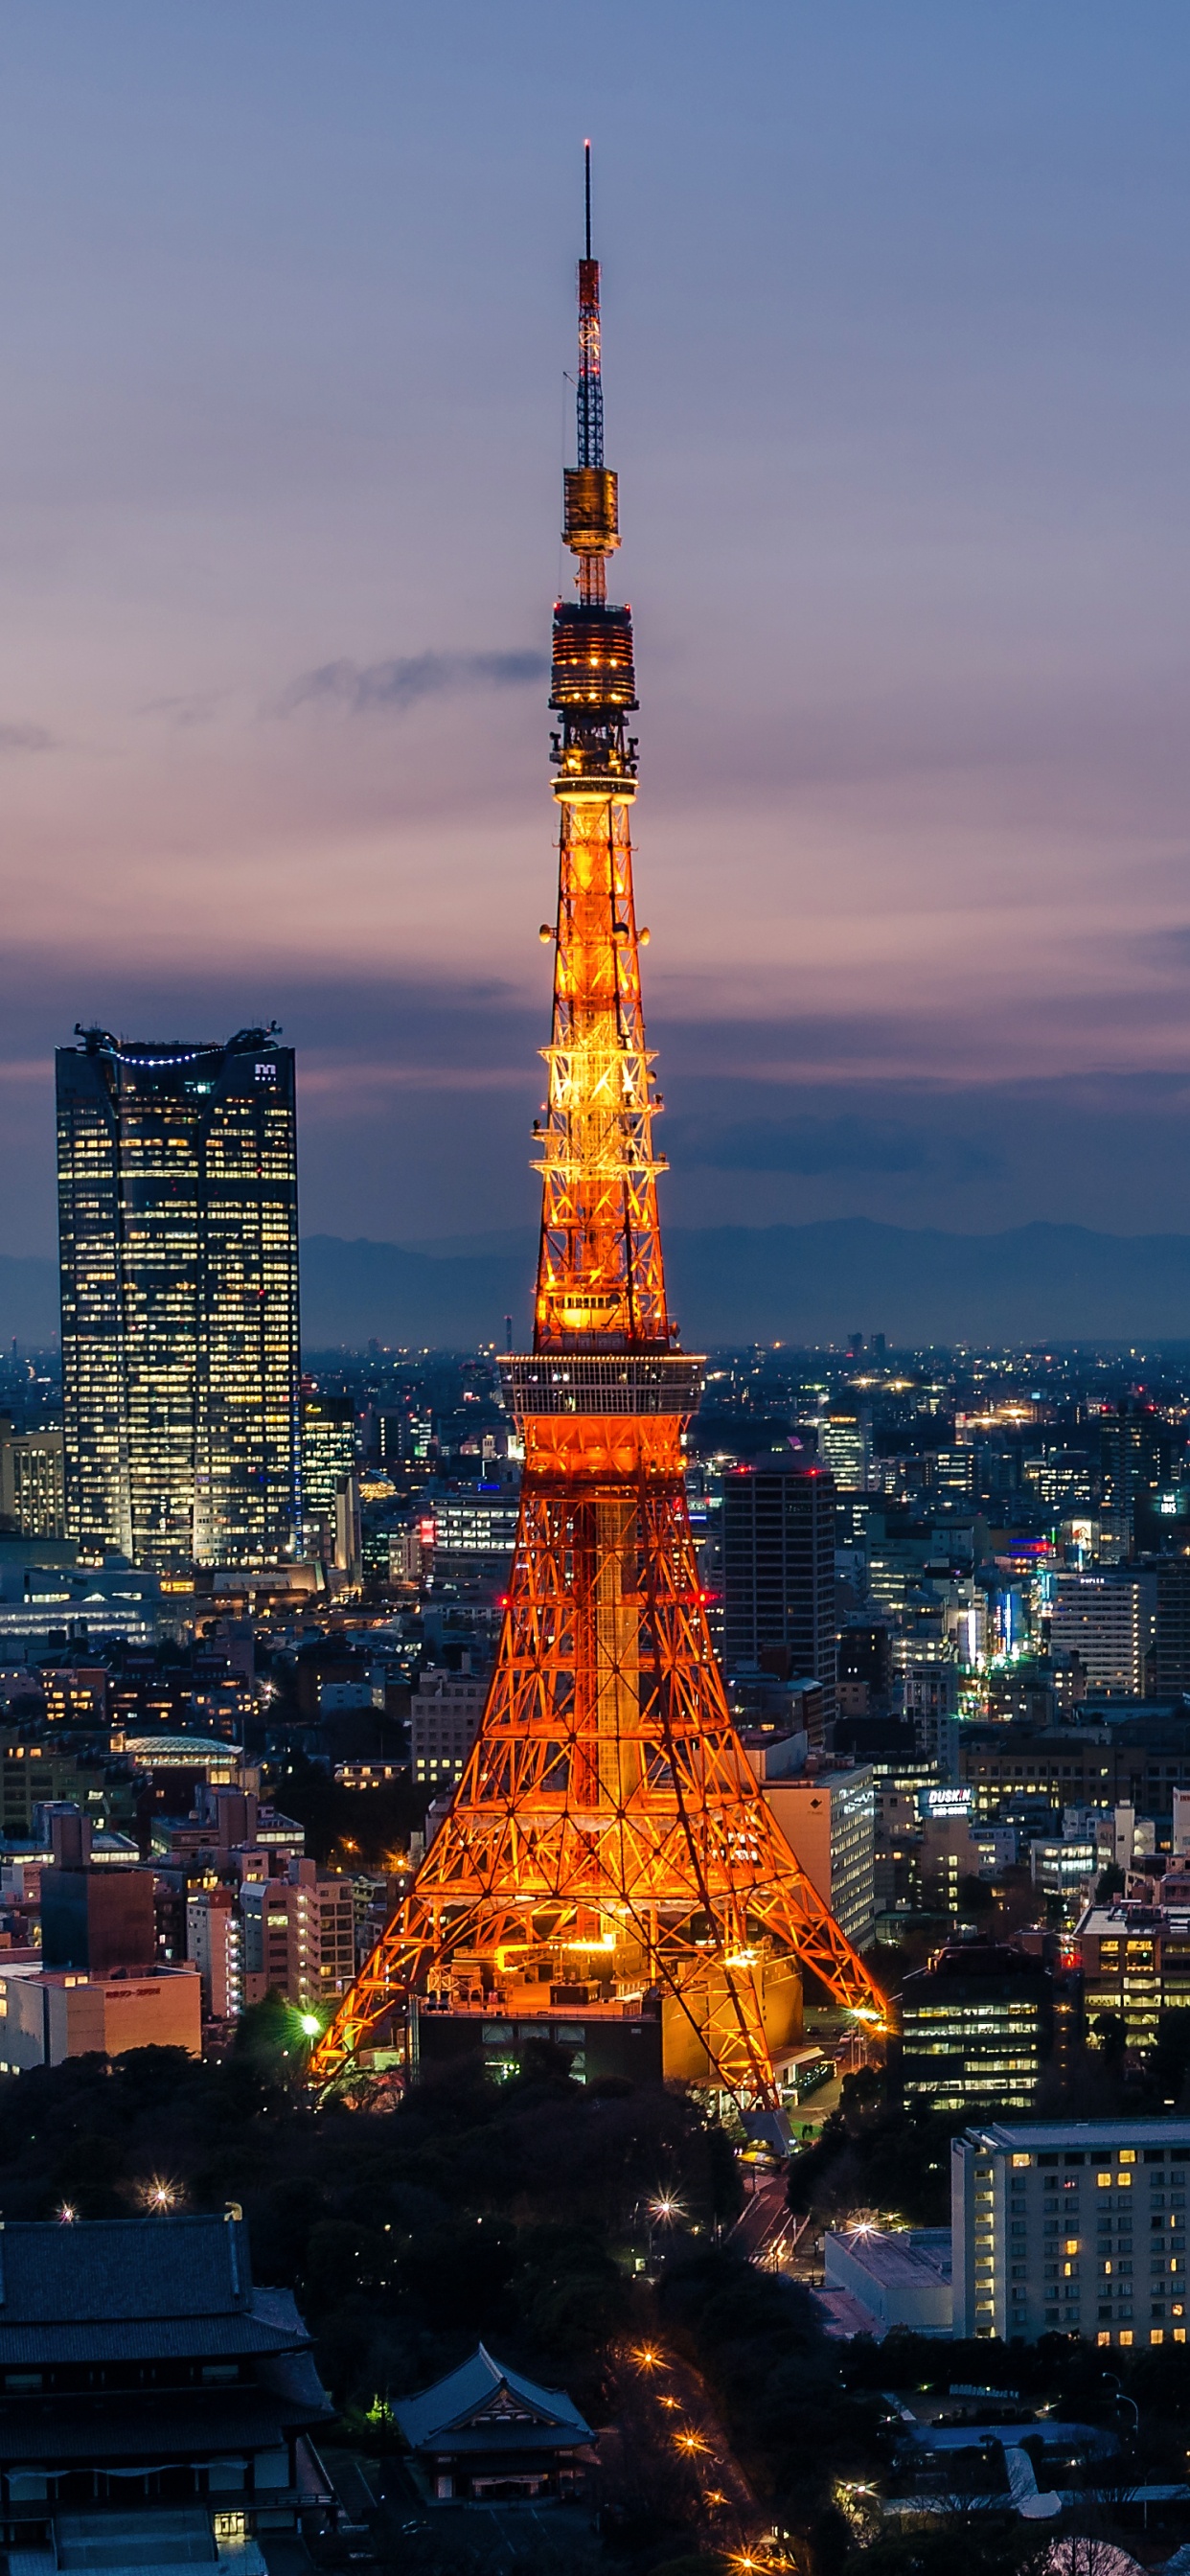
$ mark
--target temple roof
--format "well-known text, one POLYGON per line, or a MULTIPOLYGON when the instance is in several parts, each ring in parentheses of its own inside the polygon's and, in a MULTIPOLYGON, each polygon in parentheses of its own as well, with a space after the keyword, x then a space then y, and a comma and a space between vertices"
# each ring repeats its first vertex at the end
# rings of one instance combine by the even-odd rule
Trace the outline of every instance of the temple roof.
POLYGON ((592 2431, 564 2391, 542 2387, 496 2361, 480 2343, 473 2357, 420 2395, 400 2400, 392 2409, 400 2429, 413 2450, 449 2440, 453 2447, 473 2449, 494 2443, 556 2447, 580 2444, 590 2439, 592 2431))

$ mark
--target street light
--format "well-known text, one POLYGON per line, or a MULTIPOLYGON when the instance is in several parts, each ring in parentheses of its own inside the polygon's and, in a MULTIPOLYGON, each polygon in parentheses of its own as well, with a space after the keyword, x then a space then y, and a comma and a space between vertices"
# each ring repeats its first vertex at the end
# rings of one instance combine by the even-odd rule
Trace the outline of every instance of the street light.
POLYGON ((1137 2403, 1123 2391, 1121 2383, 1116 2375, 1106 2372, 1102 2374, 1107 2383, 1115 2388, 1119 2402, 1132 2408, 1134 2421, 1134 2435, 1139 2433, 1139 2409, 1137 2403))

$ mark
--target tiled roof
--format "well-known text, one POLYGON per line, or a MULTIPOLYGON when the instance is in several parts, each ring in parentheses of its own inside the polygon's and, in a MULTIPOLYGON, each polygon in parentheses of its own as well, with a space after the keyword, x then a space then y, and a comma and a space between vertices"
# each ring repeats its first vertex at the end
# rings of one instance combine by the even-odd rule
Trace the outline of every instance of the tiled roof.
POLYGON ((0 2222, 0 2327, 230 2317, 252 2313, 253 2297, 247 2230, 242 2221, 230 2215, 163 2215, 144 2218, 72 2223, 17 2221, 0 2222))
POLYGON ((565 2392, 538 2386, 498 2363, 480 2343, 472 2358, 425 2392, 397 2403, 392 2411, 411 2449, 423 2448, 429 2440, 475 2434, 480 2445, 496 2442, 505 2446, 514 2436, 518 2445, 534 2444, 550 2434, 572 2442, 579 2443, 590 2439, 590 2429, 565 2392), (516 2413, 497 2414, 481 2428, 473 2420, 486 2407, 505 2399, 513 2401, 517 2412, 521 2410, 533 2420, 516 2422, 516 2413))
POLYGON ((0 2369, 149 2361, 235 2359, 305 2348, 309 2339, 299 2318, 288 2331, 261 2319, 255 2309, 245 2316, 153 2319, 126 2321, 5 2325, 0 2309, 0 2369))
POLYGON ((165 2462, 196 2457, 232 2456, 282 2447, 290 2431, 307 2428, 316 2410, 285 2395, 256 2388, 238 2390, 116 2393, 91 2397, 74 2394, 10 2400, 0 2404, 0 2463, 49 2464, 56 2462, 165 2462))

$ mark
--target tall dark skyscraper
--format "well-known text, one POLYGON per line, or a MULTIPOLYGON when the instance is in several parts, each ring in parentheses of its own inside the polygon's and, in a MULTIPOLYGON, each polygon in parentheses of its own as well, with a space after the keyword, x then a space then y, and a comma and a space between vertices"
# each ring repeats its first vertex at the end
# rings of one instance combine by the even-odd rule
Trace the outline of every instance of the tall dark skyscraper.
POLYGON ((122 1551, 139 1564, 181 1569, 193 1563, 268 1564, 298 1552, 301 1530, 297 1194, 294 1055, 265 1030, 245 1029, 225 1044, 127 1043, 95 1028, 56 1056, 67 1534, 87 1552, 122 1551))
POLYGON ((724 1479, 723 1524, 724 1651, 729 1673, 769 1668, 790 1679, 816 1678, 822 1686, 824 1724, 836 1715, 835 1481, 827 1469, 801 1464, 792 1452, 780 1452, 729 1473, 724 1479))

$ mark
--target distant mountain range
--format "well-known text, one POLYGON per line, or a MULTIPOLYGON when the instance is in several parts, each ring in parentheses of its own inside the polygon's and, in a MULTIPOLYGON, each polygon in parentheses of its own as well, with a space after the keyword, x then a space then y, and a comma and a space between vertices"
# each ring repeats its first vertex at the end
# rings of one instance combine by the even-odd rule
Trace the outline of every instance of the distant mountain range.
MULTIPOLYGON (((665 1240, 670 1297, 688 1348, 761 1342, 840 1343, 854 1330, 884 1333, 891 1348, 932 1342, 1145 1341, 1190 1339, 1190 1236, 1122 1237, 1041 1223, 982 1237, 906 1229, 852 1218, 797 1227, 667 1229, 665 1240)), ((527 1335, 536 1240, 511 1234, 409 1247, 313 1236, 303 1250, 303 1337, 308 1348, 392 1341, 464 1345, 504 1338, 504 1316, 510 1313, 517 1343, 527 1335)))
MULTIPOLYGON (((884 1332, 890 1347, 970 1342, 1190 1340, 1190 1235, 1120 1236, 1040 1223, 984 1237, 905 1229, 852 1218, 798 1227, 667 1229, 666 1246, 671 1298, 687 1348, 761 1342, 841 1343, 851 1331, 884 1332)), ((504 1344, 506 1314, 518 1345, 527 1337, 536 1242, 531 1235, 512 1232, 407 1246, 316 1234, 303 1244, 303 1339, 308 1350, 381 1344, 467 1348, 483 1340, 504 1344)), ((53 1261, 0 1256, 0 1341, 45 1346, 58 1336, 57 1271, 53 1261)))

